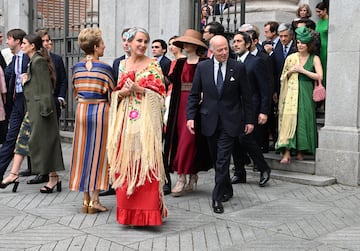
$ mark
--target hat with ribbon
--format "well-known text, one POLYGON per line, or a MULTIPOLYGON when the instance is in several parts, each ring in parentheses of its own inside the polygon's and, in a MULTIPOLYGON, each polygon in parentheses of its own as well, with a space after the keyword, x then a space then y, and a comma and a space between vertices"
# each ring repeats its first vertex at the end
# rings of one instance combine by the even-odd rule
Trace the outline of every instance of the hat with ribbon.
POLYGON ((186 43, 191 44, 202 47, 205 49, 207 49, 207 47, 204 42, 203 43, 201 39, 202 37, 201 33, 195 30, 191 29, 187 29, 184 33, 184 35, 177 38, 173 41, 173 44, 178 47, 183 48, 183 44, 186 43))
POLYGON ((305 44, 307 44, 311 42, 312 40, 312 36, 308 28, 306 27, 299 27, 298 29, 297 27, 295 31, 296 35, 296 39, 305 44))

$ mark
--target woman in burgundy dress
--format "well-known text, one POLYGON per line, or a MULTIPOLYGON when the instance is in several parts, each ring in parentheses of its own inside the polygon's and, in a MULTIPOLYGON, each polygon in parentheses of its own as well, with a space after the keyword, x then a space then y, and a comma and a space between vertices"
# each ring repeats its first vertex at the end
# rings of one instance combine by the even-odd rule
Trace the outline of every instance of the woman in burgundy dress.
POLYGON ((167 128, 165 136, 164 157, 165 167, 177 172, 178 178, 175 187, 171 190, 174 197, 182 196, 184 192, 190 192, 196 189, 197 180, 198 180, 197 172, 201 170, 207 170, 212 167, 207 154, 208 150, 205 138, 199 133, 192 136, 186 127, 186 103, 192 86, 192 82, 196 67, 199 62, 205 59, 200 57, 202 51, 207 49, 206 45, 201 40, 201 33, 191 29, 187 29, 183 36, 176 38, 173 43, 177 46, 184 49, 187 57, 178 59, 173 71, 169 78, 173 85, 169 110, 169 114, 167 128), (187 183, 187 175, 190 177, 187 183))

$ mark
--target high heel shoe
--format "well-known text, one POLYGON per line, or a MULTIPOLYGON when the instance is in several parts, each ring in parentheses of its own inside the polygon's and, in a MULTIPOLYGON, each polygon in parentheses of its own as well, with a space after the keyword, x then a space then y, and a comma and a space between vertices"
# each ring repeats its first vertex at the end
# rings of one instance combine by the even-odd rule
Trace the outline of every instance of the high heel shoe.
POLYGON ((87 214, 88 212, 89 205, 89 201, 85 199, 83 202, 82 209, 82 213, 87 214))
POLYGON ((186 192, 190 192, 195 191, 197 190, 197 186, 198 176, 197 174, 194 174, 190 175, 189 183, 186 185, 185 190, 186 192))
POLYGON ((1 182, 0 184, 0 188, 3 189, 5 189, 8 185, 13 184, 14 184, 12 191, 13 192, 15 193, 17 190, 19 183, 18 178, 19 180, 18 174, 14 173, 11 172, 10 174, 15 176, 16 178, 13 180, 9 182, 5 183, 1 182))
POLYGON ((174 197, 178 197, 182 196, 185 190, 186 182, 186 180, 178 180, 176 183, 175 187, 171 190, 171 195, 174 197))
POLYGON ((104 206, 97 200, 91 200, 88 207, 88 214, 94 214, 98 212, 105 212, 109 210, 108 208, 104 206))
POLYGON ((63 191, 62 190, 62 184, 60 179, 59 181, 59 176, 57 175, 53 176, 49 176, 49 178, 56 178, 57 180, 57 182, 53 187, 43 186, 40 190, 41 193, 53 193, 54 188, 56 187, 56 191, 59 192, 63 191))

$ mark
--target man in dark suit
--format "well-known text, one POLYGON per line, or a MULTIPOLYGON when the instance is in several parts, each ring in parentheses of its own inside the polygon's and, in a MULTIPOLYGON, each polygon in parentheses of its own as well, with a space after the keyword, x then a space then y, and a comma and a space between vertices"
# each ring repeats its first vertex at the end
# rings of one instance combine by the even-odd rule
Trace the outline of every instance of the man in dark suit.
MULTIPOLYGON (((154 39, 152 43, 152 53, 159 63, 163 73, 163 74, 166 80, 167 79, 169 72, 171 64, 171 60, 165 56, 167 52, 167 44, 164 40, 160 39, 154 39)), ((169 83, 165 83, 166 85, 166 91, 169 83)))
POLYGON ((214 9, 215 15, 224 15, 224 13, 225 9, 229 8, 229 4, 224 1, 226 0, 220 0, 219 3, 218 2, 215 6, 215 11, 214 9))
POLYGON ((7 32, 7 44, 11 51, 14 55, 10 63, 5 70, 5 78, 7 82, 7 111, 10 114, 8 131, 6 135, 6 139, 0 150, 0 180, 2 180, 4 174, 14 155, 15 144, 25 113, 25 107, 24 96, 21 83, 21 74, 26 73, 29 60, 28 56, 22 53, 21 46, 22 40, 26 33, 20 29, 12 29, 7 32))
MULTIPOLYGON (((55 68, 56 78, 56 85, 53 93, 54 97, 57 116, 58 122, 61 115, 61 108, 64 108, 66 104, 65 98, 67 93, 68 83, 67 76, 64 63, 62 57, 58 55, 51 52, 52 46, 52 42, 49 34, 46 29, 41 29, 36 32, 41 38, 43 47, 46 48, 49 53, 52 62, 55 68)), ((45 182, 48 182, 49 178, 49 174, 41 174, 43 175, 38 174, 32 179, 27 181, 27 184, 37 184, 45 182)), ((31 174, 31 166, 29 166, 29 169, 21 172, 22 175, 31 174)))
POLYGON ((121 34, 122 42, 122 47, 125 53, 125 54, 117 58, 113 61, 113 68, 115 80, 116 82, 118 81, 119 67, 121 61, 129 57, 130 55, 130 51, 129 51, 127 39, 128 39, 127 32, 131 28, 127 28, 123 30, 121 34))
POLYGON ((188 99, 187 108, 187 126, 191 134, 195 134, 195 118, 200 112, 201 120, 201 132, 207 139, 212 159, 215 164, 215 185, 212 195, 212 206, 215 213, 224 213, 223 202, 229 200, 233 195, 233 191, 229 173, 230 158, 234 143, 238 136, 243 132, 246 134, 252 133, 254 126, 254 118, 251 100, 251 89, 247 80, 245 66, 233 59, 229 59, 229 48, 227 39, 223 36, 217 35, 210 40, 210 49, 213 55, 213 58, 199 63, 196 69, 193 81, 193 85, 188 99))
MULTIPOLYGON (((263 51, 258 47, 259 43, 259 35, 257 31, 253 30, 247 31, 252 41, 250 49, 250 53, 255 56, 261 58, 265 64, 266 69, 265 69, 268 82, 269 86, 268 87, 268 97, 269 107, 271 107, 273 91, 274 89, 273 63, 271 59, 268 54, 263 51)), ((263 153, 267 153, 269 150, 269 132, 268 134, 269 126, 269 121, 262 125, 258 125, 258 127, 255 135, 256 141, 260 147, 263 153)), ((272 115, 268 114, 268 118, 272 115)))
MULTIPOLYGON (((113 61, 113 70, 116 83, 117 81, 118 83, 118 78, 120 62, 130 56, 130 52, 128 46, 128 40, 127 31, 131 29, 129 28, 127 28, 123 30, 121 34, 122 42, 122 46, 125 53, 125 54, 117 58, 113 61)), ((100 192, 99 195, 99 196, 103 196, 114 195, 116 194, 115 190, 111 187, 113 185, 109 184, 108 190, 100 192)))
POLYGON ((235 34, 233 41, 233 49, 238 56, 238 60, 244 63, 246 67, 247 78, 253 90, 252 101, 255 112, 254 116, 255 124, 254 132, 246 135, 242 134, 236 142, 233 151, 233 156, 235 168, 235 172, 232 181, 233 184, 246 182, 246 172, 244 166, 247 152, 254 161, 255 164, 260 171, 260 178, 259 185, 264 186, 270 178, 270 169, 265 160, 260 148, 255 139, 255 135, 260 126, 266 123, 267 121, 269 110, 269 95, 267 73, 265 64, 262 59, 251 54, 249 50, 252 44, 249 34, 245 32, 240 31, 235 34))

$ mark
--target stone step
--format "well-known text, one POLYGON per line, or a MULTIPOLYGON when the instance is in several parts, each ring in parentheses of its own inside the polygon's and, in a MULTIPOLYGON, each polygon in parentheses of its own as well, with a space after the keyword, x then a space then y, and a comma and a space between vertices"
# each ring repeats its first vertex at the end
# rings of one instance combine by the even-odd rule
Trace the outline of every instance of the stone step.
MULTIPOLYGON (((279 170, 273 169, 271 172, 271 178, 289 182, 302 184, 306 185, 321 186, 328 186, 336 183, 336 179, 334 177, 330 177, 314 175, 303 173, 288 171, 279 170)), ((259 176, 259 172, 253 172, 252 169, 247 167, 247 174, 253 175, 255 176, 259 176)))
POLYGON ((271 174, 272 178, 296 183, 309 185, 320 186, 327 186, 336 183, 336 179, 333 177, 328 177, 315 175, 315 160, 313 156, 304 156, 304 160, 300 161, 293 157, 291 159, 291 164, 289 165, 280 164, 281 155, 274 152, 270 152, 263 155, 272 170, 271 174))
MULTIPOLYGON (((336 183, 336 179, 332 177, 327 177, 314 175, 315 173, 315 162, 313 157, 305 156, 305 159, 303 161, 299 161, 294 158, 291 159, 291 165, 284 165, 279 163, 281 156, 274 152, 270 152, 263 155, 272 170, 271 174, 271 178, 285 181, 302 184, 318 186, 327 186, 336 183)), ((61 141, 67 143, 72 143, 73 135, 73 131, 60 131, 61 141)), ((253 172, 252 167, 246 167, 248 175, 258 176, 260 174, 257 172, 253 172)))
POLYGON ((313 157, 314 156, 304 156, 304 160, 300 161, 296 160, 296 158, 292 157, 291 162, 291 164, 289 165, 280 164, 281 155, 271 151, 269 153, 265 153, 264 156, 268 164, 271 168, 272 169, 285 171, 302 173, 314 175, 315 173, 315 161, 313 157))

